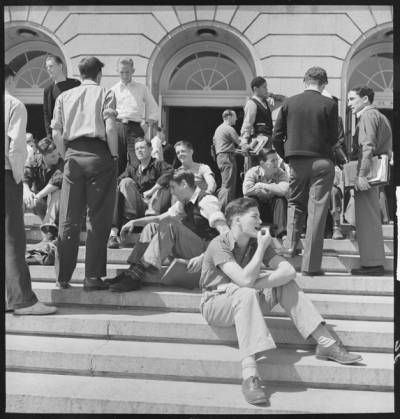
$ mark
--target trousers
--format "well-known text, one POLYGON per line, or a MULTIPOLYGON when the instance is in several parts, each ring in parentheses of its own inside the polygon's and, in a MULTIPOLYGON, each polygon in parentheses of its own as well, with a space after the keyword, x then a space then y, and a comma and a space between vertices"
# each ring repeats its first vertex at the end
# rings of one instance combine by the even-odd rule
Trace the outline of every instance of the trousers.
POLYGON ((222 211, 224 210, 227 204, 235 198, 237 177, 237 167, 236 158, 234 153, 219 153, 217 156, 217 164, 221 174, 221 185, 220 190, 218 194, 218 198, 221 204, 222 211))
POLYGON ((118 153, 119 157, 118 162, 118 176, 124 171, 126 167, 128 162, 134 163, 138 161, 135 153, 135 149, 134 145, 136 138, 144 137, 144 132, 139 123, 134 122, 124 123, 117 121, 118 147, 118 153))
POLYGON ((223 293, 217 294, 206 300, 200 305, 200 310, 204 318, 210 325, 224 327, 235 326, 237 335, 240 354, 242 359, 266 350, 277 347, 276 346, 265 322, 264 316, 269 314, 273 308, 279 303, 292 320, 303 338, 307 339, 317 328, 321 324, 325 323, 323 319, 311 301, 299 287, 295 281, 291 281, 284 285, 270 289, 259 290, 245 287, 239 287, 232 283, 223 293))
POLYGON ((5 175, 5 273, 7 309, 15 309, 32 306, 38 301, 36 296, 32 289, 30 273, 28 266, 25 261, 26 243, 26 239, 24 225, 23 202, 23 187, 22 182, 16 183, 10 170, 6 170, 5 175))
POLYGON ((276 237, 281 238, 285 234, 287 230, 287 201, 285 197, 275 196, 271 196, 260 192, 255 196, 251 196, 256 199, 259 204, 260 213, 262 221, 271 222, 276 228, 276 237))
POLYGON ((310 272, 318 271, 321 269, 324 234, 331 192, 334 179, 334 164, 330 159, 320 158, 291 158, 289 162, 290 170, 290 176, 287 221, 287 237, 290 247, 295 244, 299 240, 306 213, 308 215, 304 251, 302 262, 302 270, 310 272))
POLYGON ((56 190, 50 194, 45 198, 36 201, 35 205, 32 209, 33 213, 37 215, 41 218, 43 224, 51 224, 58 225, 60 202, 61 190, 56 190))
POLYGON ((385 255, 379 199, 379 187, 376 186, 366 191, 354 191, 355 207, 355 213, 356 235, 360 253, 361 266, 371 266, 384 265, 385 255))
POLYGON ((55 265, 57 280, 62 283, 70 281, 76 265, 79 245, 82 217, 87 207, 87 229, 85 271, 85 277, 101 277, 106 275, 107 251, 107 242, 111 227, 115 197, 117 168, 105 141, 98 139, 81 137, 70 142, 66 151, 60 203, 59 231, 55 265))

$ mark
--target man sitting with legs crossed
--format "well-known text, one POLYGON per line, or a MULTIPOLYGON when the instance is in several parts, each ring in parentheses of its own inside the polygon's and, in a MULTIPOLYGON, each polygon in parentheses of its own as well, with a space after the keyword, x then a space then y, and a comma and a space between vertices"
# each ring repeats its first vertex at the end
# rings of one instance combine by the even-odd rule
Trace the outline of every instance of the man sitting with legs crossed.
POLYGON ((189 272, 200 272, 205 250, 210 240, 220 233, 228 230, 218 199, 214 195, 207 194, 195 185, 195 178, 192 172, 183 170, 174 174, 170 181, 171 193, 176 197, 177 201, 168 211, 160 215, 145 217, 130 221, 122 227, 121 232, 122 237, 138 226, 146 225, 141 234, 139 241, 133 249, 128 261, 130 268, 115 278, 107 281, 110 285, 110 290, 120 292, 129 291, 139 288, 146 269, 160 269, 165 259, 172 257, 188 259, 187 268, 189 272))
POLYGON ((238 339, 243 375, 242 390, 246 401, 252 404, 263 404, 267 401, 257 369, 256 354, 276 347, 263 318, 279 303, 290 317, 305 340, 311 336, 317 341, 316 356, 322 359, 330 359, 343 364, 350 364, 361 361, 361 356, 349 353, 329 332, 323 319, 310 300, 299 287, 295 281, 296 273, 292 265, 281 256, 277 255, 271 245, 271 237, 267 229, 261 230, 261 222, 257 202, 251 198, 241 198, 233 201, 226 207, 225 216, 231 231, 221 234, 210 242, 204 256, 200 284, 203 291, 200 308, 202 315, 210 325, 221 326, 235 326, 238 339), (267 265, 273 271, 264 271, 267 265))

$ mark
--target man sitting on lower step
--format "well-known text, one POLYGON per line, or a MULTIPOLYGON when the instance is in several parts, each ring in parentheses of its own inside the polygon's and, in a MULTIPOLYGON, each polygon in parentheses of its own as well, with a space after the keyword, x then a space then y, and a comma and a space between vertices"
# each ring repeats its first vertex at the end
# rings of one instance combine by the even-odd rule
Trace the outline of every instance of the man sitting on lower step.
POLYGON ((290 317, 305 340, 311 336, 317 341, 316 358, 331 360, 344 364, 351 364, 361 361, 361 356, 349 353, 332 335, 325 326, 325 322, 308 297, 295 282, 296 272, 293 266, 273 249, 268 229, 261 229, 261 221, 257 202, 251 198, 239 198, 229 203, 224 213, 230 230, 221 234, 210 242, 204 256, 200 284, 202 291, 200 310, 206 321, 212 326, 227 327, 235 326, 242 363, 243 378, 242 389, 246 401, 252 404, 265 404, 267 400, 257 368, 256 359, 260 353, 276 347, 265 322, 264 315, 268 315, 274 306, 279 303, 290 317), (267 266, 272 270, 266 271, 267 266))
POLYGON ((170 181, 170 187, 172 194, 179 200, 166 212, 160 215, 145 217, 130 221, 122 227, 121 232, 122 237, 133 232, 134 227, 146 225, 141 234, 139 241, 135 246, 128 260, 131 267, 114 278, 106 281, 109 285, 110 291, 121 292, 131 291, 139 288, 146 269, 155 269, 160 270, 164 260, 169 257, 188 259, 187 268, 189 272, 200 272, 204 253, 210 240, 220 233, 229 230, 219 202, 215 196, 208 194, 196 187, 194 173, 183 170, 174 174, 170 181))

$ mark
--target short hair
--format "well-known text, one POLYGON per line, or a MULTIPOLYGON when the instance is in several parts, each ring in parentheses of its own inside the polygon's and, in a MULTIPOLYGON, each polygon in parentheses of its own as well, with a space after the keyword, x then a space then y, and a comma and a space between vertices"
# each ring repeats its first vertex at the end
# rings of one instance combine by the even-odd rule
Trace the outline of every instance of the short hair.
POLYGON ((45 137, 38 142, 36 147, 40 154, 45 155, 51 153, 55 150, 56 150, 56 145, 54 141, 50 138, 49 137, 45 137))
POLYGON ((134 63, 132 59, 132 58, 127 57, 123 57, 118 60, 118 65, 116 66, 124 65, 128 65, 132 67, 132 68, 134 67, 134 63))
POLYGON ((187 141, 181 140, 183 141, 177 141, 179 142, 175 143, 174 147, 175 149, 179 146, 183 146, 194 151, 194 149, 193 144, 187 141))
POLYGON ((311 82, 317 82, 320 87, 322 84, 326 84, 328 83, 328 79, 326 71, 323 68, 315 66, 308 69, 305 74, 304 77, 303 81, 307 84, 311 82))
POLYGON ((5 64, 4 67, 4 80, 6 80, 10 77, 14 77, 15 76, 15 72, 12 69, 8 64, 5 64))
POLYGON ((263 161, 267 161, 267 157, 272 154, 276 154, 277 153, 275 149, 271 148, 264 148, 262 149, 261 149, 258 155, 258 160, 259 162, 263 161))
POLYGON ((225 216, 228 226, 230 226, 232 222, 233 217, 238 215, 240 216, 248 212, 250 208, 258 208, 258 204, 256 200, 252 198, 246 197, 242 197, 244 198, 239 198, 232 201, 226 206, 225 212, 225 216))
POLYGON ((140 142, 145 142, 147 147, 149 148, 153 148, 152 147, 151 141, 143 137, 137 137, 134 142, 134 146, 135 145, 140 142))
POLYGON ((262 77, 258 76, 251 81, 251 88, 253 91, 255 87, 259 88, 260 87, 264 84, 266 83, 266 79, 262 77))
POLYGON ((367 86, 357 86, 355 87, 350 89, 349 91, 353 91, 354 92, 361 98, 367 96, 370 103, 373 103, 374 97, 374 90, 371 88, 367 86))
POLYGON ((82 59, 80 61, 78 66, 80 74, 83 79, 89 79, 94 80, 97 76, 98 74, 104 66, 104 62, 103 64, 97 57, 91 56, 93 57, 86 57, 82 59))
POLYGON ((181 184, 184 179, 188 185, 191 189, 195 189, 196 186, 195 181, 195 177, 193 173, 191 171, 187 170, 178 170, 173 173, 173 174, 170 179, 170 183, 172 181, 178 184, 181 184))
POLYGON ((222 118, 225 120, 226 119, 230 116, 232 116, 236 114, 234 110, 229 109, 225 109, 227 110, 224 110, 222 114, 222 118))
POLYGON ((46 57, 45 62, 50 59, 54 60, 58 65, 62 65, 63 63, 63 62, 59 56, 51 54, 48 54, 46 57))

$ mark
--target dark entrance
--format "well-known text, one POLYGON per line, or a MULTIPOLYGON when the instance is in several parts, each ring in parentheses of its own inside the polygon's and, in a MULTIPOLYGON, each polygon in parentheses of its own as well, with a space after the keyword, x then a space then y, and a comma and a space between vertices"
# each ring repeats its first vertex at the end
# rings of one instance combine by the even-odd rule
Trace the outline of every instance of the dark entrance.
MULTIPOLYGON (((185 140, 191 142, 194 146, 194 152, 193 159, 198 162, 204 163, 209 165, 215 174, 218 187, 220 186, 220 174, 216 162, 211 158, 210 149, 215 130, 222 122, 222 114, 225 109, 234 109, 238 118, 234 128, 239 134, 243 119, 243 108, 235 107, 226 107, 222 108, 218 107, 169 107, 167 111, 168 119, 168 140, 172 145, 181 140, 185 140)), ((243 163, 242 159, 238 158, 239 170, 241 170, 243 163)), ((238 190, 242 189, 238 186, 238 190)))
POLYGON ((26 105, 28 117, 27 124, 27 132, 32 134, 35 140, 38 141, 46 136, 46 132, 44 126, 43 105, 39 104, 28 104, 26 105))

